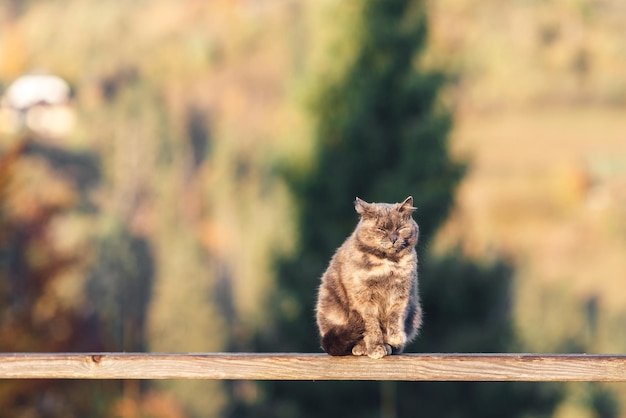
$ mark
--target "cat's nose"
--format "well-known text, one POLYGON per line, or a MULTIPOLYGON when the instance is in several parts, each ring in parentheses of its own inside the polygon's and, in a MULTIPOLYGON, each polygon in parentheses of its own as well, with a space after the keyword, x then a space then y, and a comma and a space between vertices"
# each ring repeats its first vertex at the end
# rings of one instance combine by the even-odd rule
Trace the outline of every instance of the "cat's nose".
POLYGON ((392 242, 393 243, 395 244, 396 240, 397 242, 398 237, 398 233, 396 232, 395 232, 391 234, 390 239, 392 242))

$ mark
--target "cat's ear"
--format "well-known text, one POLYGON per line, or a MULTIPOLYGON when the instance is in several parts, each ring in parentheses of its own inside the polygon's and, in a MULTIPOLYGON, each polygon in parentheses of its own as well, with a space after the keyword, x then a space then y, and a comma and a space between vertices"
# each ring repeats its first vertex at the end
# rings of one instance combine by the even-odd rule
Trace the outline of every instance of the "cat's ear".
POLYGON ((399 206, 399 211, 405 213, 411 213, 417 209, 416 207, 413 207, 413 200, 412 196, 408 196, 399 206))
POLYGON ((356 196, 355 203, 355 209, 358 214, 362 216, 370 210, 370 204, 361 199, 357 197, 356 196))

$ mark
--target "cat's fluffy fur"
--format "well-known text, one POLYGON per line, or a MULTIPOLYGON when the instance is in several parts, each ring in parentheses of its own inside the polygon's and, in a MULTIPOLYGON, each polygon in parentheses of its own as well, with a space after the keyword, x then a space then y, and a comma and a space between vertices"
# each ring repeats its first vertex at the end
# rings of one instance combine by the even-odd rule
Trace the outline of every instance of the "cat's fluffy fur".
POLYGON ((422 316, 418 293, 416 245, 420 229, 411 216, 414 210, 412 196, 400 203, 369 203, 357 198, 354 207, 361 218, 355 230, 337 250, 321 279, 316 310, 318 327, 320 331, 322 348, 330 355, 366 355, 372 358, 380 358, 388 355, 402 352, 407 343, 415 337, 421 324, 422 316))

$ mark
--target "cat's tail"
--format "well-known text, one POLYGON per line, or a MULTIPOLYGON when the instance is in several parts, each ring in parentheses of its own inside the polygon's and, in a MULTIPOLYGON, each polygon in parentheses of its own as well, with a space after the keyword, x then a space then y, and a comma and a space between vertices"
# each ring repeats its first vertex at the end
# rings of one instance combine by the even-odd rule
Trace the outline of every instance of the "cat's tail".
POLYGON ((343 356, 352 354, 352 349, 357 341, 351 338, 348 339, 346 335, 341 330, 334 328, 322 336, 321 343, 323 350, 330 355, 335 356, 343 356))
POLYGON ((362 320, 345 326, 331 328, 322 336, 321 343, 323 350, 330 355, 335 356, 343 356, 352 354, 352 348, 363 339, 364 327, 362 320))

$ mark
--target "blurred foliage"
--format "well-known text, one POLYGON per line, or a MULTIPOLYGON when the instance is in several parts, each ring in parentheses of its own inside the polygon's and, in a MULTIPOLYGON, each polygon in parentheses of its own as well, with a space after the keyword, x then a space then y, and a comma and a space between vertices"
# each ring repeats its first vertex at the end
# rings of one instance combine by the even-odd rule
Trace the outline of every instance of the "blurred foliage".
MULTIPOLYGON (((37 151, 35 144, 28 138, 23 138, 0 156, 0 307, 0 349, 5 352, 51 352, 102 351, 105 345, 98 332, 98 320, 87 313, 84 307, 60 297, 66 273, 85 262, 84 257, 59 247, 54 237, 54 224, 73 208, 75 197, 63 182, 57 183, 56 192, 40 195, 37 185, 24 178, 25 160, 36 159, 49 169, 51 161, 37 151)), ((87 384, 78 381, 20 380, 0 382, 0 403, 3 416, 22 417, 33 416, 64 417, 100 416, 105 412, 110 401, 119 395, 119 386, 114 382, 91 382, 87 384)))
MULTIPOLYGON (((61 296, 79 305, 75 309, 93 318, 99 325, 94 330, 105 349, 191 352, 233 349, 250 339, 250 330, 265 323, 261 302, 271 283, 271 255, 287 251, 291 247, 288 195, 273 171, 273 161, 285 154, 299 155, 300 144, 286 136, 297 118, 287 106, 284 74, 298 65, 299 47, 282 30, 263 33, 262 26, 288 27, 284 24, 300 18, 300 8, 287 4, 261 16, 226 1, 205 3, 195 1, 113 2, 69 1, 2 2, 0 9, 0 87, 27 71, 44 69, 64 77, 72 86, 77 125, 72 134, 62 138, 40 135, 32 145, 43 153, 53 153, 47 175, 41 174, 40 196, 51 195, 50 179, 55 179, 77 197, 55 228, 54 242, 70 243, 69 253, 83 255, 85 260, 70 273, 63 273, 61 296), (86 157, 76 164, 76 159, 63 160, 67 155, 86 157)), ((187 416, 216 416, 224 405, 220 382, 167 382, 142 387, 125 384, 120 400, 110 406, 122 416, 137 416, 159 408, 187 416), (160 404, 154 400, 165 390, 168 394, 160 404)), ((0 137, 0 149, 5 153, 12 145, 12 137, 0 137)), ((24 173, 37 172, 37 165, 23 159, 24 173)), ((298 24, 292 26, 295 35, 300 31, 298 24)))
MULTIPOLYGON (((433 256, 434 238, 448 214, 465 167, 449 157, 450 110, 440 103, 454 103, 462 124, 470 113, 493 115, 505 109, 539 109, 525 122, 541 120, 546 105, 621 106, 624 102, 623 19, 618 0, 511 1, 445 0, 428 3, 428 21, 421 1, 347 2, 192 0, 115 1, 79 0, 0 0, 0 89, 25 72, 43 70, 63 76, 72 87, 77 126, 66 138, 36 137, 21 149, 12 137, 0 137, 2 159, 2 299, 2 350, 84 350, 219 351, 231 350, 318 351, 312 312, 317 281, 330 256, 356 223, 352 202, 357 195, 367 200, 396 201, 413 194, 423 235, 419 248, 426 319, 423 334, 410 349, 423 351, 624 350, 624 315, 614 279, 605 279, 603 293, 532 281, 542 271, 529 268, 528 260, 542 260, 565 278, 595 277, 622 264, 621 245, 597 246, 601 231, 623 242, 623 210, 616 204, 605 217, 586 218, 575 208, 605 182, 605 160, 595 158, 591 172, 563 169, 554 185, 537 174, 529 184, 507 183, 490 188, 500 204, 481 211, 481 219, 453 213, 465 233, 444 234, 460 240, 462 252, 433 256), (547 215, 551 225, 561 216, 586 221, 577 229, 547 235, 545 223, 527 224, 520 215, 547 215), (485 244, 484 231, 518 230, 536 252, 519 252, 507 237, 496 245, 485 244), (560 243, 582 243, 576 247, 535 245, 538 236, 560 243), (8 258, 20 261, 20 272, 36 282, 17 276, 8 258), (538 205, 531 190, 554 199, 538 205), (466 253, 485 258, 492 262, 463 260, 466 253), (593 247, 614 258, 590 257, 593 247), (14 286, 31 289, 14 295, 14 286)), ((0 406, 20 417, 48 411, 54 416, 187 417, 235 416, 246 413, 261 416, 295 416, 322 411, 321 399, 339 399, 334 414, 355 412, 351 405, 363 405, 371 416, 407 415, 433 407, 431 415, 476 416, 504 415, 618 417, 615 386, 589 385, 379 383, 281 383, 174 381, 73 384, 75 382, 2 382, 0 406)), ((500 167, 532 172, 530 138, 541 142, 541 156, 591 152, 576 146, 578 133, 596 139, 597 126, 608 126, 604 118, 592 119, 587 129, 582 116, 546 123, 573 126, 566 140, 548 148, 553 131, 515 119, 508 128, 488 119, 474 136, 498 138, 480 148, 494 155, 496 177, 507 180, 500 167), (514 130, 514 141, 500 140, 514 130)), ((457 208, 468 202, 489 202, 480 189, 462 187, 456 194, 457 208)), ((484 168, 478 157, 463 182, 484 168)), ((617 130, 616 143, 623 143, 622 130, 617 130)))
POLYGON ((443 60, 463 74, 452 93, 458 106, 466 110, 485 112, 569 106, 583 106, 620 107, 626 104, 626 82, 622 75, 626 67, 623 39, 620 35, 626 20, 622 2, 618 0, 595 1, 591 0, 573 0, 537 1, 515 0, 504 4, 496 0, 444 0, 431 3, 430 11, 433 23, 432 42, 435 47, 432 59, 443 60))

